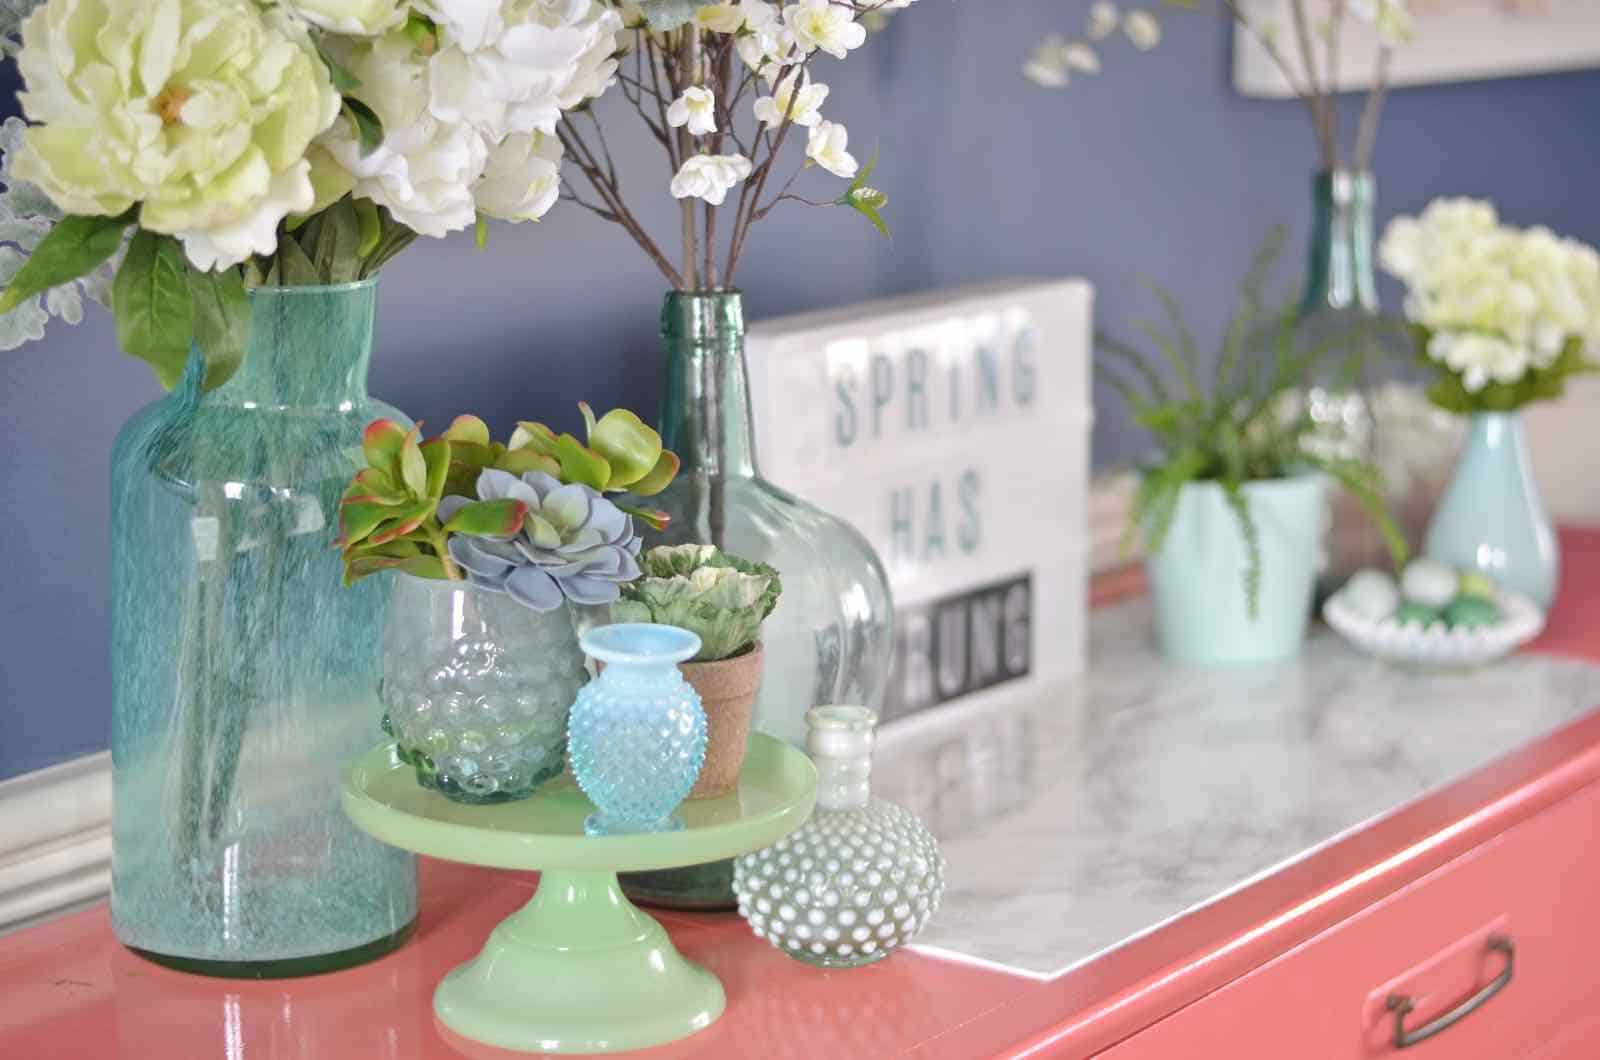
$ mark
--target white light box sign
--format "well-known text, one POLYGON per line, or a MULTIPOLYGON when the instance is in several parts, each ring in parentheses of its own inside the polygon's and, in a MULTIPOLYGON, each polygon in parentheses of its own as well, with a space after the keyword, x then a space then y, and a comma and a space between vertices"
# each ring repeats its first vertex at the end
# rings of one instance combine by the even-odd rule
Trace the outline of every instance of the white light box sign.
POLYGON ((763 472, 770 480, 852 523, 871 541, 887 568, 895 600, 895 660, 882 714, 886 722, 955 701, 1018 695, 1082 673, 1085 647, 1092 289, 1081 280, 999 284, 934 292, 752 325, 747 348, 754 420, 763 472))

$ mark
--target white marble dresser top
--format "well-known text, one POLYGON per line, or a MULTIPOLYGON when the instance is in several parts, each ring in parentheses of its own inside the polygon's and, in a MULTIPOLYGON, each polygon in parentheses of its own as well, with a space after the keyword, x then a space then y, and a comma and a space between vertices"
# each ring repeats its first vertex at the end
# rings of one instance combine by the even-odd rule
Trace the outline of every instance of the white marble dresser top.
POLYGON ((1162 661, 1151 643, 1149 602, 1137 599, 1092 613, 1089 676, 1035 702, 1010 708, 955 708, 884 731, 874 773, 874 792, 916 810, 939 835, 949 864, 946 900, 918 945, 1046 978, 1066 971, 1513 750, 1600 706, 1600 665, 1523 655, 1465 674, 1403 671, 1358 654, 1325 628, 1317 628, 1298 663, 1268 669, 1206 672, 1162 661))

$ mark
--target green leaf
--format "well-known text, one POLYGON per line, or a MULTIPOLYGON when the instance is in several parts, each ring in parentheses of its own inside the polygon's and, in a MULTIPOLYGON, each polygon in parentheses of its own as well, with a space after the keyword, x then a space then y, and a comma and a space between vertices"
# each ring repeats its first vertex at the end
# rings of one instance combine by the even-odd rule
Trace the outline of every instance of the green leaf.
POLYGON ((284 286, 319 286, 323 281, 314 264, 299 241, 300 236, 288 236, 280 239, 277 253, 275 259, 279 268, 279 282, 284 286))
POLYGON ((151 364, 161 384, 170 390, 181 378, 194 334, 194 307, 188 281, 188 266, 179 243, 171 237, 140 230, 133 238, 113 283, 113 304, 118 341, 124 351, 151 364))
POLYGON ((388 419, 380 419, 372 422, 365 428, 362 441, 363 454, 369 467, 374 468, 383 473, 389 481, 402 486, 400 455, 410 437, 410 432, 398 422, 388 419))
POLYGON ((585 447, 569 434, 562 434, 555 442, 555 457, 560 463, 563 481, 571 483, 583 483, 603 493, 611 483, 611 468, 606 458, 585 447))
POLYGON ((486 249, 489 233, 489 221, 488 216, 480 212, 476 214, 474 237, 476 249, 480 251, 486 249))
POLYGON ((343 102, 343 110, 355 126, 361 155, 364 157, 371 154, 383 142, 384 132, 381 120, 378 116, 368 105, 353 97, 345 96, 343 102))
POLYGON ((614 409, 596 422, 587 403, 579 403, 588 427, 588 447, 603 458, 610 465, 606 483, 612 490, 622 490, 643 479, 656 470, 663 451, 661 436, 642 422, 636 414, 626 409, 614 409))
POLYGON ((1258 527, 1244 495, 1239 480, 1230 477, 1219 480, 1225 501, 1234 514, 1246 546, 1247 560, 1243 575, 1248 617, 1252 622, 1258 618, 1263 564, 1258 527))
POLYGON ((353 73, 331 54, 327 48, 323 35, 319 33, 314 35, 314 40, 316 51, 326 67, 333 87, 342 96, 347 96, 360 88, 362 83, 353 73))
POLYGON ((117 217, 85 216, 68 216, 56 223, 34 250, 0 297, 0 315, 13 310, 26 299, 86 275, 112 257, 121 245, 124 231, 134 219, 131 210, 117 217))
POLYGON ((432 439, 422 444, 419 450, 424 461, 425 481, 423 496, 436 501, 444 495, 444 487, 450 471, 452 446, 448 440, 442 437, 432 439))
POLYGON ((383 232, 383 223, 379 208, 369 199, 362 198, 353 200, 360 231, 360 240, 357 250, 359 256, 364 260, 369 259, 379 245, 383 232))
POLYGON ((211 390, 227 381, 242 363, 246 353, 250 323, 250 304, 240 271, 236 267, 215 273, 189 269, 188 278, 193 311, 194 339, 205 360, 204 389, 211 390))
POLYGON ((352 199, 347 195, 323 211, 316 232, 312 261, 317 275, 324 283, 337 284, 352 282, 360 276, 363 260, 359 250, 362 239, 359 219, 352 199))
POLYGON ((628 490, 639 497, 650 497, 661 493, 675 478, 681 466, 680 458, 671 451, 663 450, 655 468, 643 478, 631 484, 628 490))
POLYGON ((471 415, 460 415, 455 418, 443 436, 453 442, 462 442, 484 447, 491 446, 491 436, 487 424, 478 417, 471 415))
POLYGON ((415 427, 400 449, 399 458, 400 478, 412 495, 419 498, 428 498, 430 473, 427 459, 415 439, 415 427))
POLYGON ((499 499, 468 504, 459 509, 443 528, 448 533, 457 533, 482 537, 509 538, 521 532, 529 508, 523 501, 511 499, 499 499))

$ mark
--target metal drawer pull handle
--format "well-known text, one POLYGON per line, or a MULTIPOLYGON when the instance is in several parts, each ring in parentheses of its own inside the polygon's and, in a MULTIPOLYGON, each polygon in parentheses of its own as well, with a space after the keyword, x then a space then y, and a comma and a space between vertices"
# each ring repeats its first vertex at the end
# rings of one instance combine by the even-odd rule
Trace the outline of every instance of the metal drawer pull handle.
POLYGON ((1482 1006, 1507 986, 1513 978, 1514 942, 1508 937, 1495 935, 1487 939, 1487 949, 1504 955, 1504 968, 1498 976, 1476 993, 1452 1009, 1423 1026, 1408 1032, 1404 1024, 1405 1018, 1414 1008, 1414 1001, 1406 995, 1392 994, 1387 998, 1387 1007, 1395 1016, 1393 1043, 1396 1049, 1405 1049, 1427 1040, 1452 1026, 1482 1006))

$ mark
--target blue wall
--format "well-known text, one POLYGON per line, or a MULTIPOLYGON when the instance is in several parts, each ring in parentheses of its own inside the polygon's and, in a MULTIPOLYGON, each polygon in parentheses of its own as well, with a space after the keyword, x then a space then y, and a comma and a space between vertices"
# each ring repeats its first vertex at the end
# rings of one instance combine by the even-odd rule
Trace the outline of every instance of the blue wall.
MULTIPOLYGON (((1159 53, 1113 49, 1104 74, 1057 93, 1034 88, 1016 71, 1039 33, 1080 26, 1087 0, 923 0, 849 63, 824 68, 833 116, 845 119, 863 158, 878 141, 895 238, 887 244, 853 215, 780 212, 759 228, 739 277, 754 316, 769 315, 1004 275, 1085 275, 1097 285, 1101 324, 1124 331, 1150 308, 1132 281, 1146 273, 1180 293, 1202 335, 1216 331, 1250 252, 1270 223, 1291 222, 1302 239, 1313 150, 1307 121, 1294 103, 1241 100, 1230 88, 1228 30, 1214 18, 1176 16, 1159 53)), ((479 410, 499 428, 530 415, 573 426, 577 399, 653 410, 659 377, 653 331, 661 281, 619 232, 566 205, 540 224, 498 228, 482 254, 465 238, 418 246, 386 270, 373 391, 437 426, 459 410, 479 410)), ((118 354, 103 312, 0 359, 0 415, 12 453, 0 467, 0 494, 10 502, 0 566, 0 778, 106 747, 110 685, 107 657, 106 462, 114 432, 158 391, 143 366, 118 354)), ((1437 193, 1492 196, 1507 216, 1600 243, 1600 214, 1590 204, 1600 164, 1600 72, 1400 90, 1391 101, 1379 149, 1380 215, 1416 210, 1437 193)), ((642 149, 619 159, 654 205, 646 212, 657 231, 671 231, 664 161, 642 149)), ((1142 448, 1113 401, 1100 394, 1096 463, 1126 460, 1142 448)))

